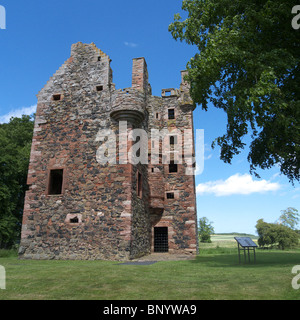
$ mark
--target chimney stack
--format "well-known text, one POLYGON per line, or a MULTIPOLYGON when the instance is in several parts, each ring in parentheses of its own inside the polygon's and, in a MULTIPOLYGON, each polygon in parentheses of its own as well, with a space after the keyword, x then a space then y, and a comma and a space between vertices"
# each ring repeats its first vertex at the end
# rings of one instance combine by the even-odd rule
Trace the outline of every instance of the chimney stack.
POLYGON ((147 66, 146 62, 144 58, 135 58, 134 60, 133 58, 132 78, 132 88, 145 92, 149 91, 148 90, 148 75, 147 66))

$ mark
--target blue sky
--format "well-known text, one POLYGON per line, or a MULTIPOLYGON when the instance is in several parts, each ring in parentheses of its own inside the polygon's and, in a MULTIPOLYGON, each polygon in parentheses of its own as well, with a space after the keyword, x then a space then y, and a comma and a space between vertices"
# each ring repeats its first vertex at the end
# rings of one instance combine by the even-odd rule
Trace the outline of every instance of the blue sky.
MULTIPOLYGON (((131 78, 132 58, 145 57, 148 66, 149 78, 154 95, 160 95, 163 88, 179 88, 180 78, 180 71, 185 69, 187 61, 196 53, 196 48, 173 40, 167 26, 173 21, 174 14, 181 12, 181 0, 145 1, 130 0, 126 1, 114 0, 109 1, 91 0, 38 1, 34 0, 0 0, 0 4, 6 8, 6 30, 0 30, 0 122, 6 122, 11 115, 18 116, 34 112, 36 103, 36 95, 56 71, 70 55, 71 45, 79 41, 86 43, 94 42, 96 46, 109 55, 112 60, 113 78, 117 88, 131 87, 131 78)), ((194 111, 195 129, 205 129, 205 154, 204 171, 196 177, 198 218, 205 216, 212 222, 216 232, 246 232, 255 233, 255 222, 261 218, 268 222, 273 222, 279 218, 280 211, 292 206, 300 211, 300 187, 299 183, 293 187, 285 176, 280 176, 278 168, 260 172, 261 180, 249 175, 249 167, 246 151, 234 159, 231 165, 223 163, 219 158, 219 150, 210 148, 211 143, 218 135, 222 135, 226 128, 226 113, 211 106, 208 112, 202 111, 199 107, 194 111)))

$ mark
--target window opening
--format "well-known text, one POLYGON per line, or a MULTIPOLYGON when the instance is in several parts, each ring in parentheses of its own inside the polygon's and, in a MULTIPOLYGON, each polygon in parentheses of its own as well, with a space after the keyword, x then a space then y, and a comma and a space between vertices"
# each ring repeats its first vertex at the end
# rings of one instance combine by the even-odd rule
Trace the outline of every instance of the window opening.
POLYGON ((171 193, 167 193, 167 199, 174 199, 175 197, 173 192, 169 192, 171 193))
POLYGON ((177 137, 175 136, 170 136, 170 145, 174 145, 177 144, 177 137))
POLYGON ((53 100, 56 101, 60 101, 61 99, 61 94, 54 94, 53 96, 53 100))
POLYGON ((178 165, 174 163, 174 160, 171 160, 169 166, 169 173, 173 173, 178 172, 178 165))
MULTIPOLYGON (((136 157, 138 157, 139 158, 141 154, 141 148, 137 149, 136 153, 136 157)), ((138 143, 141 139, 140 135, 139 137, 138 135, 136 138, 136 143, 138 143)))
POLYGON ((77 216, 75 217, 70 219, 70 223, 75 224, 75 223, 79 223, 79 220, 77 216))
POLYGON ((63 178, 63 169, 55 169, 57 170, 52 170, 50 171, 49 190, 49 195, 57 195, 62 194, 63 178))
POLYGON ((137 188, 137 195, 140 197, 142 197, 142 177, 141 173, 138 172, 137 188))
POLYGON ((173 109, 168 109, 168 119, 170 120, 175 119, 175 110, 173 109))

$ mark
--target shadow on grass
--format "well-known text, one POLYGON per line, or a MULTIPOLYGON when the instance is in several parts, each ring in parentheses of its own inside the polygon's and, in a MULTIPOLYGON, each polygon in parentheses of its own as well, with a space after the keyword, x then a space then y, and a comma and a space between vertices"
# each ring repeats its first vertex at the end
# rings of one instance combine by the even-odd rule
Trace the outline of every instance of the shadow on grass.
POLYGON ((205 254, 203 253, 197 256, 195 260, 190 260, 190 263, 197 264, 205 264, 210 267, 249 267, 256 268, 270 266, 281 266, 300 265, 300 252, 278 251, 267 252, 258 250, 256 253, 256 261, 254 264, 254 259, 253 252, 250 253, 250 264, 248 260, 248 254, 246 257, 246 263, 244 259, 244 254, 241 254, 241 264, 239 261, 238 252, 235 254, 231 253, 213 254, 205 254))

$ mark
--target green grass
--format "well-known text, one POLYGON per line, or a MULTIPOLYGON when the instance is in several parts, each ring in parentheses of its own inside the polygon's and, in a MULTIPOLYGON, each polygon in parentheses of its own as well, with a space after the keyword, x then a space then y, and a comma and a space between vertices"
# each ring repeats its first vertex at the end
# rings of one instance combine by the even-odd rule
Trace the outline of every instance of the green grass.
POLYGON ((101 300, 164 300, 168 299, 199 300, 222 300, 226 299, 239 300, 262 300, 300 300, 300 290, 294 290, 290 284, 294 276, 291 272, 293 266, 300 264, 300 251, 267 251, 257 250, 257 264, 238 264, 237 250, 233 247, 201 248, 201 253, 195 260, 179 261, 166 261, 147 266, 121 265, 117 262, 101 261, 43 261, 21 260, 14 256, 0 257, 0 264, 6 268, 6 290, 0 290, 0 299, 59 300, 59 299, 70 300, 96 299, 101 300))

